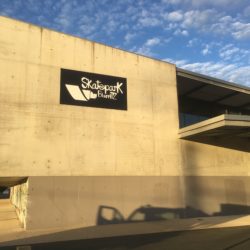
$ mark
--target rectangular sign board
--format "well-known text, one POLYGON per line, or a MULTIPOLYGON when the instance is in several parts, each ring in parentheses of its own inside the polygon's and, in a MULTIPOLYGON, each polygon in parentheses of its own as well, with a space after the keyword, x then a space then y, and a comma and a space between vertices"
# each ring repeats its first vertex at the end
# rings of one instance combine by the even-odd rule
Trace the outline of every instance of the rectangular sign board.
POLYGON ((61 69, 61 77, 60 100, 60 104, 64 104, 82 106, 103 108, 123 110, 127 110, 127 82, 126 78, 119 77, 99 74, 72 70, 66 69, 61 69))

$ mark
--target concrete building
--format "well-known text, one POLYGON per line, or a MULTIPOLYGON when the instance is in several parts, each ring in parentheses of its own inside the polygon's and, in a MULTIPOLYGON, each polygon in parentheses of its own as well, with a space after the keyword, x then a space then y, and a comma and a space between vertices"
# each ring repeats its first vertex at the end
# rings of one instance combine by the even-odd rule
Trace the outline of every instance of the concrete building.
POLYGON ((206 216, 242 214, 249 214, 250 207, 250 89, 217 79, 179 69, 175 65, 135 54, 0 16, 0 122, 0 186, 11 186, 11 200, 25 229, 57 228, 76 225, 89 226, 112 223, 206 216))

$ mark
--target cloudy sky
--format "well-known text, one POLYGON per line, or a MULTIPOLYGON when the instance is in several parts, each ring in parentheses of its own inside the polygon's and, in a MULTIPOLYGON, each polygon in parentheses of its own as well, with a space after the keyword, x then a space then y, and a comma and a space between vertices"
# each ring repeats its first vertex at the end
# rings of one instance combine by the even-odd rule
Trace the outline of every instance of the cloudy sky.
POLYGON ((179 67, 245 85, 250 86, 250 0, 244 0, 0 0, 0 15, 8 16, 41 26, 92 40, 140 54, 174 63, 179 67))

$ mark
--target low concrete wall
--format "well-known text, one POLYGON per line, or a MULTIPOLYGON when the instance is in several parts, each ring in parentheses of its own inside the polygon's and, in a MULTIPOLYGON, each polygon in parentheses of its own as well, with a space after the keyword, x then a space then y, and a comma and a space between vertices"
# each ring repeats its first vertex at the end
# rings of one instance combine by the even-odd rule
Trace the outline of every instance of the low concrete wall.
POLYGON ((184 207, 184 200, 182 186, 182 181, 180 177, 97 177, 92 176, 88 177, 29 177, 29 199, 28 206, 27 229, 55 227, 66 227, 75 225, 86 226, 93 226, 99 224, 107 224, 102 221, 101 214, 113 223, 119 223, 119 213, 123 216, 125 220, 134 212, 138 210, 138 216, 142 206, 149 205, 148 208, 162 207, 169 208, 184 207))
POLYGON ((187 206, 195 207, 197 209, 202 211, 206 214, 210 216, 223 215, 221 216, 227 215, 250 214, 250 176, 189 176, 185 178, 185 197, 187 206))
POLYGON ((200 177, 190 176, 186 178, 169 176, 161 177, 151 177, 147 176, 133 177, 92 177, 29 177, 29 194, 28 199, 33 202, 28 202, 26 222, 27 229, 35 229, 78 226, 85 227, 97 225, 124 223, 139 221, 151 221, 158 220, 164 213, 165 219, 216 216, 250 214, 250 177, 229 177, 208 176, 200 177))

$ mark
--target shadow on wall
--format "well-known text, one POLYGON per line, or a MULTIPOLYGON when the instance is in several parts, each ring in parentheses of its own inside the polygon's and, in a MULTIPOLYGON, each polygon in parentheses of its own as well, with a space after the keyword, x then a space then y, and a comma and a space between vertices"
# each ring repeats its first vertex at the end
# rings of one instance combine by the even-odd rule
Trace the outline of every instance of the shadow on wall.
POLYGON ((235 204, 221 204, 221 210, 210 215, 200 210, 191 207, 179 208, 174 208, 154 207, 149 205, 143 206, 134 210, 126 219, 119 210, 113 207, 109 206, 99 206, 97 214, 97 225, 119 224, 126 223, 130 223, 150 221, 161 221, 175 219, 195 218, 202 217, 222 216, 237 215, 245 215, 250 214, 250 206, 247 206, 235 204))

